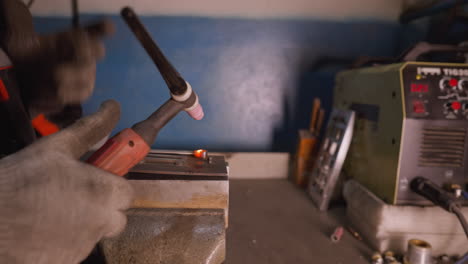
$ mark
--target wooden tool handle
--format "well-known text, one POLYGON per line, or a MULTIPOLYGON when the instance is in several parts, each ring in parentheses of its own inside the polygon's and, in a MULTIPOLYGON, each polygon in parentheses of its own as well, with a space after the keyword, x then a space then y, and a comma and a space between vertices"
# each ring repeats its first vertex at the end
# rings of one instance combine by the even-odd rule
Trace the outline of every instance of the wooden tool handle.
POLYGON ((324 109, 320 109, 317 120, 315 128, 315 134, 317 137, 320 133, 324 120, 325 115, 325 111, 324 109))
POLYGON ((116 175, 123 176, 128 173, 129 170, 142 160, 144 159, 149 152, 150 148, 140 135, 128 127, 110 139, 87 160, 88 163, 107 171, 116 175))
POLYGON ((311 115, 311 119, 309 127, 309 130, 313 133, 315 132, 317 120, 318 120, 319 111, 321 106, 321 102, 319 98, 314 98, 313 103, 312 111, 311 115))

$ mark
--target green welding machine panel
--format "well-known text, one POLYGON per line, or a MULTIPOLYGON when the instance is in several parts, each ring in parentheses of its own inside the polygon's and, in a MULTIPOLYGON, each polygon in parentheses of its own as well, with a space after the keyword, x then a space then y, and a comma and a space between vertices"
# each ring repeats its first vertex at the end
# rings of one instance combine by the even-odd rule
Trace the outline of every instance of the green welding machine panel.
POLYGON ((468 66, 443 66, 410 64, 404 67, 402 73, 404 88, 404 92, 406 96, 406 101, 407 117, 418 119, 443 120, 468 120, 468 66))
POLYGON ((439 184, 448 186, 456 184, 466 189, 468 160, 466 153, 467 146, 468 112, 468 64, 422 63, 410 62, 406 63, 379 66, 342 72, 337 77, 337 84, 335 88, 335 107, 352 109, 357 112, 357 117, 354 136, 344 170, 347 175, 357 180, 386 202, 392 204, 413 204, 417 205, 428 204, 425 200, 412 192, 409 187, 411 180, 418 176, 423 176, 439 184))

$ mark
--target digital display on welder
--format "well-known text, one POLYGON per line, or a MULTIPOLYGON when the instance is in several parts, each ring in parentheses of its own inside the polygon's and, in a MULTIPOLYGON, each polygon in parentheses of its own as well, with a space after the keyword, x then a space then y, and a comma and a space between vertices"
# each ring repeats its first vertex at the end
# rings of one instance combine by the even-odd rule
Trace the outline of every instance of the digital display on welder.
POLYGON ((418 83, 411 83, 410 89, 411 93, 427 93, 429 90, 428 84, 418 83))

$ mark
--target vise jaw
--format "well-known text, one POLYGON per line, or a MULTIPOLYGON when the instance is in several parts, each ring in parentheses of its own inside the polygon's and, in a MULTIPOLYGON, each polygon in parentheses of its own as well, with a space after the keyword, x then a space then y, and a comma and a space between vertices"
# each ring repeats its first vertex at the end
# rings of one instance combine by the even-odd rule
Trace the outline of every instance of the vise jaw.
POLYGON ((152 150, 142 162, 133 168, 127 177, 134 188, 136 196, 131 209, 127 212, 128 223, 125 229, 119 236, 103 240, 100 245, 107 263, 160 263, 183 264, 188 263, 219 264, 225 261, 225 252, 226 230, 228 224, 228 208, 229 192, 228 169, 224 156, 218 155, 206 155, 201 158, 191 152, 177 151, 160 151, 152 150))

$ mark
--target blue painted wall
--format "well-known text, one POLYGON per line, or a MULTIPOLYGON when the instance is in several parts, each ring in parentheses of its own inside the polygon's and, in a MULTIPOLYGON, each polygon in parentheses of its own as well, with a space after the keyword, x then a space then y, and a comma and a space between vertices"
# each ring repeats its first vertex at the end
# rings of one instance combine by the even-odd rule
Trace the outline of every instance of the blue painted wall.
MULTIPOLYGON (((205 110, 205 119, 199 122, 190 119, 185 113, 181 113, 161 132, 154 147, 160 148, 183 149, 205 148, 211 150, 236 151, 289 151, 294 148, 298 128, 307 128, 313 97, 320 96, 329 112, 331 104, 334 73, 340 68, 334 67, 317 68, 316 63, 322 57, 354 58, 361 55, 378 56, 393 56, 400 50, 399 37, 404 31, 396 24, 372 21, 336 22, 311 20, 202 18, 192 17, 157 17, 142 17, 143 22, 167 56, 198 93, 205 110)), ((130 126, 148 115, 169 98, 168 90, 152 62, 118 15, 112 18, 118 29, 114 36, 106 40, 107 56, 98 66, 97 81, 94 95, 83 105, 86 113, 94 112, 102 101, 109 98, 117 99, 122 105, 122 117, 116 131, 130 126)), ((37 17, 35 21, 36 27, 40 32, 49 32, 66 28, 71 24, 69 18, 37 17)), ((84 15, 82 21, 97 19, 100 15, 84 15)))

